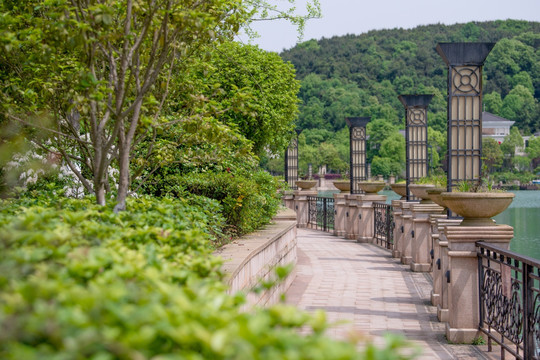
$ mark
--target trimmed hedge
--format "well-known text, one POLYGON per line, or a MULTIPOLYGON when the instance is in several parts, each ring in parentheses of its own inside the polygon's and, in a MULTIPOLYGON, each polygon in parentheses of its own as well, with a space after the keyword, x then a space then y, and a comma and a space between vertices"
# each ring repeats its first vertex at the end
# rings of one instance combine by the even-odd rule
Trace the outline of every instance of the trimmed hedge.
POLYGON ((174 175, 167 179, 166 184, 174 184, 161 190, 175 196, 183 196, 186 192, 216 200, 221 206, 221 213, 226 220, 227 225, 226 232, 232 235, 240 236, 253 231, 270 222, 273 216, 277 213, 281 200, 278 192, 279 184, 271 175, 263 171, 257 171, 248 175, 237 175, 226 172, 220 173, 195 173, 183 175, 174 175))

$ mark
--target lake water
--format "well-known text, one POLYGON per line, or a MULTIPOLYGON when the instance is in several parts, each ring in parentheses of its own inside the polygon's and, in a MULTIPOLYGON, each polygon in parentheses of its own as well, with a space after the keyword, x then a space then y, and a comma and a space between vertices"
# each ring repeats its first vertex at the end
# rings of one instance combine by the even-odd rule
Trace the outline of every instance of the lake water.
POLYGON ((540 191, 512 191, 516 196, 510 206, 505 211, 494 218, 498 224, 507 224, 514 227, 514 238, 510 245, 510 249, 520 254, 532 257, 536 259, 540 260, 540 191))

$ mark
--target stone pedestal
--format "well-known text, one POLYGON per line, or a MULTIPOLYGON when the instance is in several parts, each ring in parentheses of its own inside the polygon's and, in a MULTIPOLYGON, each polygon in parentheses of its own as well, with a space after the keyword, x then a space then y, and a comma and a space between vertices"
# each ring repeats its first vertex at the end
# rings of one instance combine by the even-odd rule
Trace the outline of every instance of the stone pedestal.
POLYGON ((294 195, 295 208, 297 215, 297 228, 303 228, 307 227, 308 219, 309 221, 309 217, 308 210, 309 212, 308 200, 308 196, 317 196, 317 191, 307 190, 295 190, 294 195))
POLYGON ((292 210, 295 210, 294 193, 294 191, 288 190, 287 190, 283 192, 282 201, 283 199, 284 206, 292 210))
POLYGON ((334 220, 334 235, 342 237, 346 237, 347 232, 346 231, 346 222, 347 218, 346 216, 348 205, 347 207, 347 202, 345 198, 346 193, 336 193, 338 194, 333 194, 334 200, 335 219, 334 220))
POLYGON ((446 226, 457 226, 461 223, 462 219, 447 219, 443 218, 436 221, 437 233, 434 237, 435 242, 434 247, 436 255, 434 256, 433 279, 432 302, 434 298, 438 298, 437 309, 437 316, 439 321, 444 322, 448 322, 448 279, 446 275, 448 271, 448 244, 444 230, 446 226))
POLYGON ((345 237, 352 240, 356 240, 358 236, 358 216, 359 212, 358 203, 358 197, 362 195, 350 194, 345 194, 346 204, 345 209, 346 207, 346 215, 345 219, 346 223, 345 229, 346 233, 345 237))
POLYGON ((441 254, 439 244, 439 238, 438 221, 446 219, 446 214, 431 214, 429 217, 430 221, 431 231, 431 239, 433 255, 432 256, 432 270, 433 288, 431 292, 431 302, 433 306, 439 306, 441 298, 440 294, 441 270, 441 254))
POLYGON ((513 237, 513 227, 506 225, 496 226, 445 226, 444 231, 448 244, 449 269, 448 298, 449 313, 446 329, 446 338, 452 343, 469 343, 483 334, 478 330, 479 318, 479 295, 478 272, 478 263, 476 245, 476 241, 482 241, 507 250, 510 242, 513 237))
POLYGON ((370 194, 358 195, 358 205, 359 211, 358 220, 358 234, 357 241, 361 243, 372 243, 374 234, 374 221, 375 215, 373 207, 374 202, 382 203, 386 203, 386 196, 384 195, 370 194))
POLYGON ((403 222, 402 215, 402 205, 406 200, 393 200, 392 203, 393 212, 395 227, 393 233, 394 248, 392 252, 392 258, 401 258, 402 248, 402 238, 403 234, 402 229, 403 222))
POLYGON ((404 202, 402 205, 402 219, 403 233, 401 239, 401 262, 406 265, 410 265, 412 261, 412 214, 411 205, 416 203, 408 202, 404 202))
POLYGON ((430 253, 432 248, 431 237, 431 229, 430 214, 441 213, 445 210, 437 204, 411 204, 412 218, 411 245, 411 255, 412 257, 410 265, 412 272, 427 272, 431 271, 431 255, 430 253))

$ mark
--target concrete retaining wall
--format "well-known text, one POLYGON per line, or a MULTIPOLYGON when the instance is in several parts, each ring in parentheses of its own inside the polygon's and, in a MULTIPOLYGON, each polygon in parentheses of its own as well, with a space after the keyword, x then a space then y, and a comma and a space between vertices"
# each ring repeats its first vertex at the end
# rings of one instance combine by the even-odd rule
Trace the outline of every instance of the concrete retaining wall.
POLYGON ((280 295, 286 291, 295 277, 294 270, 285 281, 269 290, 256 294, 250 291, 263 280, 270 280, 275 278, 275 267, 290 264, 296 264, 297 260, 296 247, 296 221, 290 219, 297 218, 288 209, 281 212, 274 219, 274 223, 267 226, 263 229, 238 239, 216 251, 214 255, 221 256, 225 261, 222 269, 227 276, 226 280, 229 287, 229 293, 233 294, 240 291, 247 293, 247 306, 257 305, 261 306, 273 304, 279 301, 280 295))

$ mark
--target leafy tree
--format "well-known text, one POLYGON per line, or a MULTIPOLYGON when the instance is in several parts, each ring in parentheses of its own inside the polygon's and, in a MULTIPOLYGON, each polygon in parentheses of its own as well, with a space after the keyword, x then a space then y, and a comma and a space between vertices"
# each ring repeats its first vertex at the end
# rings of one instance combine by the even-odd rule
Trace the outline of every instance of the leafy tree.
POLYGON ((530 170, 531 159, 527 157, 523 156, 515 156, 512 160, 512 164, 518 171, 522 172, 530 170))
POLYGON ((503 104, 503 102, 500 93, 496 92, 492 92, 483 96, 483 103, 485 107, 485 110, 494 114, 499 114, 502 108, 503 104))
POLYGON ((329 143, 322 143, 319 147, 318 151, 321 159, 321 165, 327 165, 329 171, 337 172, 338 173, 342 173, 349 169, 348 168, 349 164, 342 159, 338 151, 334 145, 329 143))
MULTIPOLYGON (((275 153, 285 148, 290 140, 290 134, 294 128, 293 123, 297 116, 298 106, 297 95, 300 85, 296 79, 292 65, 284 62, 277 54, 264 51, 255 46, 242 44, 235 42, 226 42, 208 50, 208 58, 202 60, 188 69, 187 74, 179 78, 180 94, 191 94, 186 85, 195 82, 198 86, 193 90, 207 101, 212 108, 211 113, 220 121, 234 129, 253 143, 253 152, 258 155, 268 150, 275 153)), ((186 102, 182 101, 179 107, 186 102)))
POLYGON ((445 157, 447 146, 447 141, 446 134, 432 128, 433 127, 428 127, 428 143, 431 147, 432 155, 433 156, 432 160, 432 164, 429 164, 434 168, 441 167, 440 159, 445 157))
POLYGON ((251 22, 243 29, 251 36, 256 38, 257 34, 249 25, 252 22, 275 20, 287 20, 298 28, 298 38, 302 39, 305 26, 307 20, 321 17, 321 9, 319 0, 309 0, 305 2, 305 11, 303 15, 299 14, 297 11, 294 0, 289 0, 290 6, 281 4, 277 5, 272 1, 260 0, 245 0, 245 4, 251 9, 251 22))
POLYGON ((515 120, 519 127, 523 129, 527 132, 534 132, 538 125, 539 121, 539 117, 538 110, 539 106, 538 102, 527 88, 522 85, 517 85, 504 99, 500 115, 508 119, 515 120))
POLYGON ((378 154, 382 144, 384 140, 388 139, 392 134, 398 131, 396 127, 390 123, 382 119, 377 119, 370 121, 367 125, 367 133, 368 137, 367 146, 367 159, 369 163, 373 157, 378 154))
POLYGON ((238 0, 217 0, 189 3, 177 0, 148 2, 120 1, 89 2, 80 0, 51 2, 43 0, 34 0, 18 4, 3 1, 0 5, 1 40, 4 50, 0 56, 3 72, 2 81, 3 113, 9 119, 49 131, 55 146, 89 192, 95 193, 98 204, 104 205, 107 186, 107 170, 113 161, 117 162, 119 170, 118 189, 116 211, 125 209, 130 180, 130 158, 135 145, 145 136, 146 129, 157 121, 167 95, 167 89, 171 76, 204 45, 231 37, 250 16, 238 0))
POLYGON ((515 154, 517 148, 522 148, 524 144, 523 139, 518 130, 515 126, 510 129, 510 134, 505 137, 502 144, 500 146, 504 156, 508 158, 513 158, 515 154))
POLYGON ((379 153, 381 157, 389 159, 394 162, 401 164, 404 167, 406 161, 405 146, 405 138, 398 132, 393 133, 381 143, 381 145, 379 153))
POLYGON ((526 152, 531 160, 535 159, 540 158, 540 137, 536 137, 532 136, 529 140, 527 148, 526 147, 526 152))
POLYGON ((496 169, 501 167, 503 162, 503 153, 498 143, 495 139, 489 138, 484 138, 482 141, 482 156, 483 164, 487 166, 489 172, 494 172, 492 171, 496 169))

